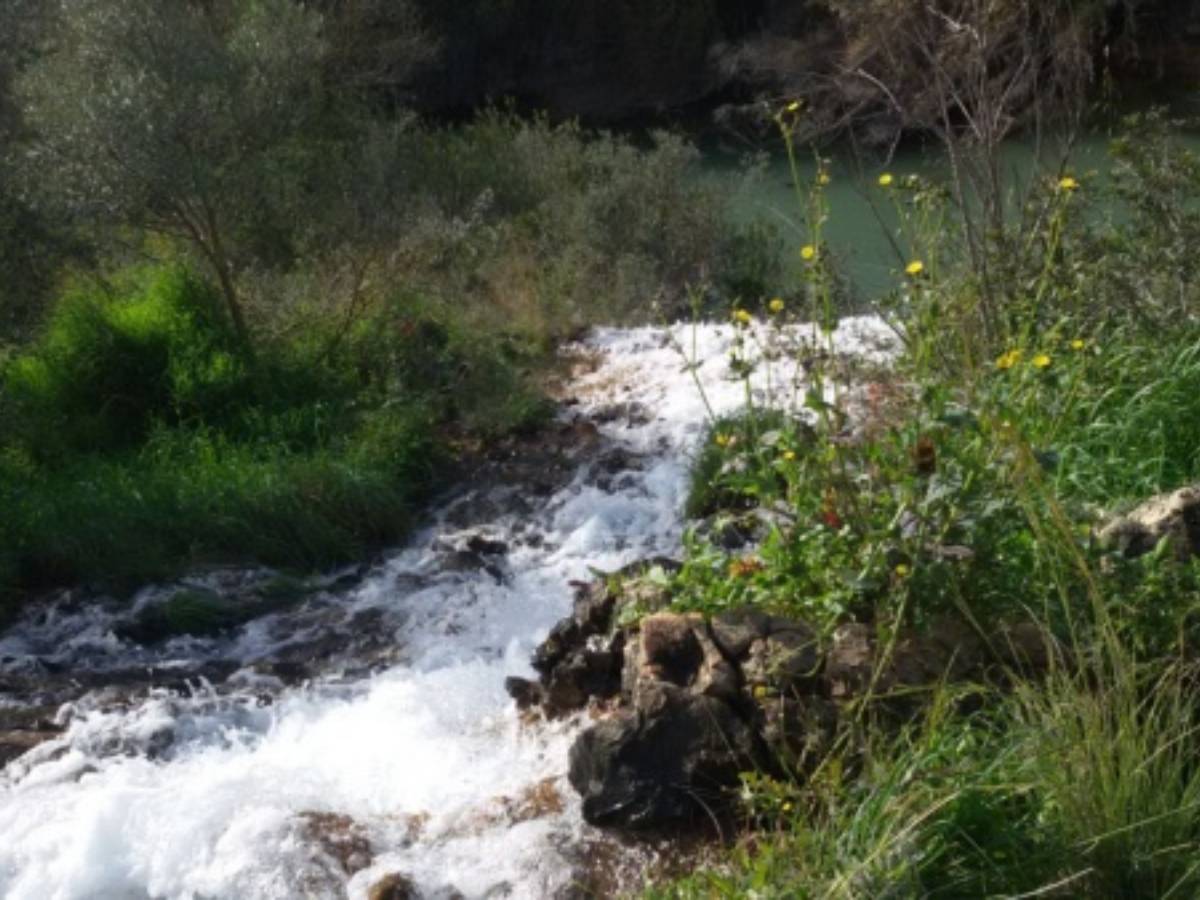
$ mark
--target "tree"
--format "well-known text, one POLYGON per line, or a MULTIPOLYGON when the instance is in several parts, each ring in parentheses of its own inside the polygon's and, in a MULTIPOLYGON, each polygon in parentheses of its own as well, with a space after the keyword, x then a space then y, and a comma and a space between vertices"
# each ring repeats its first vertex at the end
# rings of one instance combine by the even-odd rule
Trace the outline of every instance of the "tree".
POLYGON ((237 285, 237 273, 262 225, 288 223, 289 204, 305 192, 319 165, 320 136, 331 104, 321 76, 326 53, 322 16, 290 0, 186 2, 182 0, 59 0, 57 27, 45 51, 18 82, 26 121, 34 136, 26 158, 41 201, 61 209, 76 220, 107 226, 122 225, 183 239, 197 251, 216 277, 233 327, 247 348, 253 344, 237 285))

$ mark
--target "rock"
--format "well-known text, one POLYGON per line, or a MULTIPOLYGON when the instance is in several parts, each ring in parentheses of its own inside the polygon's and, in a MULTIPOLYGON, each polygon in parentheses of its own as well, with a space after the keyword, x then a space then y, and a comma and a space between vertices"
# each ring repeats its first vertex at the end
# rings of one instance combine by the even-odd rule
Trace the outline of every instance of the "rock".
POLYGON ((509 547, 504 541, 487 537, 479 534, 471 535, 466 544, 466 550, 482 556, 507 554, 509 547))
POLYGON ((714 641, 729 660, 739 661, 743 659, 754 642, 767 636, 770 630, 771 616, 753 607, 744 607, 719 614, 711 618, 710 627, 714 641))
POLYGON ((521 677, 507 677, 505 681, 505 690, 516 703, 518 709, 525 710, 541 705, 545 699, 544 691, 540 684, 521 677))
POLYGON ((1133 558, 1151 552, 1163 538, 1168 538, 1177 558, 1185 559, 1200 552, 1200 485, 1191 485, 1169 493, 1158 495, 1146 501, 1128 513, 1110 521, 1100 529, 1096 537, 1102 547, 1119 552, 1127 558, 1133 558))
POLYGON ((825 759, 833 748, 838 719, 838 708, 832 701, 818 696, 799 698, 784 696, 768 696, 757 701, 762 717, 762 736, 776 766, 787 775, 797 777, 811 769, 825 759))
POLYGON ((298 814, 301 825, 300 833, 303 838, 317 846, 335 862, 344 874, 351 876, 370 866, 373 858, 373 849, 364 827, 349 816, 330 812, 305 811, 298 814))
POLYGON ((23 755, 43 743, 59 736, 61 730, 13 730, 0 732, 0 768, 23 755))
POLYGON ((819 643, 815 634, 801 623, 772 617, 768 622, 769 635, 752 641, 745 653, 742 669, 744 681, 753 686, 764 686, 778 693, 792 694, 814 686, 822 665, 819 643))
POLYGON ((415 885, 409 876, 399 873, 388 873, 369 887, 367 894, 368 900, 418 900, 420 895, 415 885))
POLYGON ((740 772, 762 765, 754 733, 748 724, 720 699, 691 693, 674 685, 659 683, 641 693, 637 709, 624 711, 583 731, 570 750, 569 781, 582 797, 584 819, 596 826, 642 829, 705 817, 729 804, 728 789, 738 784, 740 772))
POLYGON ((831 697, 842 698, 861 693, 871 683, 874 662, 872 629, 868 626, 859 622, 840 625, 833 633, 831 646, 825 660, 825 675, 831 697))

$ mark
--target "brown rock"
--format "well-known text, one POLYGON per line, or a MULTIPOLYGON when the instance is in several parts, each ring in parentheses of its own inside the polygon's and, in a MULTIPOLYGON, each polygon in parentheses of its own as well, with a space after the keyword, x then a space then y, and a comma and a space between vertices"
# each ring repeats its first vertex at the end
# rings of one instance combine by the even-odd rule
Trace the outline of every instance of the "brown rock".
POLYGON ((400 873, 391 873, 384 876, 370 887, 367 894, 368 900, 417 900, 419 894, 410 877, 400 873))

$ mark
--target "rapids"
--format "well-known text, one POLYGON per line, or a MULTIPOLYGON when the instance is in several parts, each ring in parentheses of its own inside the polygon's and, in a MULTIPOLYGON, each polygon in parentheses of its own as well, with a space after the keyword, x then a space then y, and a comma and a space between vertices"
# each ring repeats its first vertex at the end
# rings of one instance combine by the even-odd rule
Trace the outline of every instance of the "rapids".
MULTIPOLYGON (((461 492, 448 500, 409 545, 356 572, 332 574, 300 603, 213 638, 188 637, 146 646, 131 641, 123 624, 168 596, 168 586, 145 588, 130 603, 69 592, 32 609, 0 639, 0 713, 42 706, 62 733, 12 761, 0 772, 0 895, 11 900, 62 898, 220 898, 365 897, 369 887, 387 873, 404 873, 425 896, 548 898, 565 889, 588 863, 589 847, 602 838, 585 828, 565 777, 568 748, 581 723, 523 721, 503 689, 505 675, 530 675, 529 652, 571 604, 571 583, 648 556, 679 553, 689 459, 709 414, 733 411, 746 401, 746 389, 728 370, 735 329, 724 324, 599 331, 572 349, 577 369, 562 396, 561 421, 586 423, 598 446, 620 453, 580 452, 562 482, 547 492, 524 491, 522 484, 480 488, 521 501, 488 503, 461 492), (481 535, 492 542, 481 565, 448 565, 464 555, 447 551, 481 535), (492 512, 463 526, 465 505, 492 512)), ((758 399, 797 404, 803 399, 802 371, 787 353, 755 373, 758 399)), ((838 350, 883 360, 892 335, 878 319, 849 319, 832 336, 838 350)), ((197 574, 186 583, 222 593, 270 573, 224 570, 197 574)), ((762 343, 778 340, 777 330, 755 326, 762 343)))

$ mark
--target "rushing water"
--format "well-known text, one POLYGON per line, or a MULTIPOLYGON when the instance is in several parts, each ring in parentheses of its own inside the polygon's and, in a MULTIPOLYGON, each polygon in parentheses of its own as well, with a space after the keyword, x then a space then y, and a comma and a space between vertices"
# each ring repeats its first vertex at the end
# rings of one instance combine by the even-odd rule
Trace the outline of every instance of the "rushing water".
MULTIPOLYGON (((369 886, 386 873, 406 873, 426 896, 549 898, 572 880, 590 839, 564 777, 569 743, 581 722, 524 722, 503 690, 505 675, 528 674, 529 651, 570 605, 570 582, 648 556, 677 552, 689 455, 710 407, 720 414, 744 402, 743 386, 729 377, 730 326, 600 331, 574 350, 582 360, 561 417, 587 423, 594 441, 620 450, 618 469, 595 453, 579 453, 564 486, 473 523, 470 533, 500 540, 485 567, 449 566, 447 549, 467 540, 455 511, 473 498, 457 498, 409 545, 355 578, 332 576, 303 604, 214 639, 186 638, 147 648, 122 637, 122 624, 168 595, 164 587, 145 589, 131 604, 68 596, 34 610, 0 639, 0 710, 71 698, 54 713, 66 731, 9 764, 0 775, 0 896, 14 900, 58 898, 219 898, 364 897, 369 886), (303 682, 287 684, 285 664, 305 666, 303 682)), ((885 355, 890 335, 877 319, 844 321, 833 340, 845 352, 885 355)), ((253 571, 199 574, 194 582, 222 592, 263 576, 253 571)), ((795 395, 797 374, 777 362, 771 385, 784 398, 795 395)))

